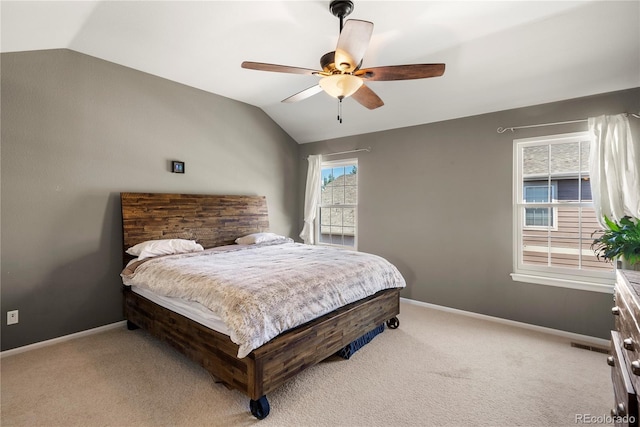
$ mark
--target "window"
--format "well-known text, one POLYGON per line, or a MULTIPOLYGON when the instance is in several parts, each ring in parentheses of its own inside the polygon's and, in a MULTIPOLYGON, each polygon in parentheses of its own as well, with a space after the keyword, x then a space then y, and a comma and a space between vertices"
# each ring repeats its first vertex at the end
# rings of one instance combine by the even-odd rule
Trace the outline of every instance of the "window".
MULTIPOLYGON (((538 181, 534 182, 523 182, 524 200, 527 203, 546 203, 556 200, 557 186, 554 181, 550 187, 545 183, 543 184, 538 181)), ((537 208, 529 207, 525 209, 525 218, 524 227, 554 227, 557 222, 555 215, 558 212, 552 208, 537 208)))
POLYGON ((614 281, 614 265, 596 259, 590 245, 601 229, 596 217, 592 201, 588 167, 590 142, 589 133, 583 132, 546 137, 514 140, 514 268, 513 280, 608 292, 614 281))
POLYGON ((357 158, 339 161, 323 162, 321 169, 321 197, 318 216, 319 228, 318 244, 334 245, 357 249, 357 175, 358 171, 357 158))

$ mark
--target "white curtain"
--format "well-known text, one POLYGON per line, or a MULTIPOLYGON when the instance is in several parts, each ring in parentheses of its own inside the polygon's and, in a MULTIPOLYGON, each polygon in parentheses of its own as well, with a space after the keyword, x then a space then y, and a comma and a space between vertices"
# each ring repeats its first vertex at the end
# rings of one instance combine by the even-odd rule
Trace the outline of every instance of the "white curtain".
POLYGON ((588 127, 593 136, 590 149, 590 174, 592 194, 598 220, 602 226, 607 227, 603 220, 604 216, 616 221, 627 215, 640 219, 640 140, 633 141, 628 119, 625 114, 609 116, 601 116, 588 119, 588 127))
POLYGON ((314 227, 321 187, 321 169, 322 155, 310 155, 308 158, 308 169, 306 186, 304 210, 304 227, 300 234, 305 244, 315 244, 315 232, 314 227))

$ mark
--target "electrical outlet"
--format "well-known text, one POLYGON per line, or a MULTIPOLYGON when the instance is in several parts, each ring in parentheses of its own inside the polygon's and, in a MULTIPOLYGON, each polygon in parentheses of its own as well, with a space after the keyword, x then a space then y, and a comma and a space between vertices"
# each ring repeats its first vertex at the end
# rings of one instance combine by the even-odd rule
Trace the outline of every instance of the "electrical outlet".
POLYGON ((17 324, 19 321, 18 314, 18 310, 14 310, 12 311, 8 311, 7 314, 7 325, 17 324))

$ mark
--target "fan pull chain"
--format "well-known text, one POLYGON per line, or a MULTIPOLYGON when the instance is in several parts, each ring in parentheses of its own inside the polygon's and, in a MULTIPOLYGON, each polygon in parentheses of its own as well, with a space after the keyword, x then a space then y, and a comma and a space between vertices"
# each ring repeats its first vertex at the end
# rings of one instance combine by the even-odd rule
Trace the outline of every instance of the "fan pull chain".
POLYGON ((339 99, 338 113, 337 120, 340 122, 338 123, 342 123, 342 99, 339 99))

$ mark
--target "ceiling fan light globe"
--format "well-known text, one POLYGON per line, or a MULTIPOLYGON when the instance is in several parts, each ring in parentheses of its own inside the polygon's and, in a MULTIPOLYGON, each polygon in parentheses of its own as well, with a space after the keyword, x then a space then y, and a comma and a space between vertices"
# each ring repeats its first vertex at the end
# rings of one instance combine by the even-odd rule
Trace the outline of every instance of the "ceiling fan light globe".
POLYGON ((320 87, 331 96, 340 99, 348 97, 355 93, 363 84, 363 80, 359 77, 348 74, 336 74, 322 78, 319 82, 320 87))

